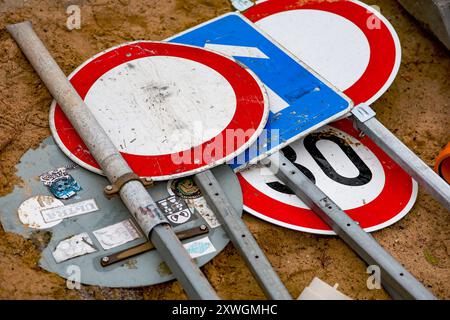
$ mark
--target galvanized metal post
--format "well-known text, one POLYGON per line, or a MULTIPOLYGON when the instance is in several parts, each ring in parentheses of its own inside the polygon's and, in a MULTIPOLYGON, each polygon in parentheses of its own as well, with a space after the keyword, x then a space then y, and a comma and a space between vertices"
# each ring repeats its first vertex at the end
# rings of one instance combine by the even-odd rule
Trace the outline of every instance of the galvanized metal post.
MULTIPOLYGON (((66 77, 34 31, 30 22, 23 22, 12 25, 7 25, 7 29, 16 41, 36 71, 64 112, 109 180, 113 184, 120 178, 133 173, 128 165, 81 98, 66 77)), ((140 181, 133 180, 124 184, 119 193, 124 203, 148 238, 152 242, 167 264, 170 269, 182 285, 189 297, 193 299, 219 299, 213 288, 193 261, 178 239, 151 197, 140 181)))
POLYGON ((382 283, 394 298, 413 299, 436 299, 433 295, 399 263, 386 251, 377 242, 369 233, 367 233, 343 211, 279 151, 261 162, 269 166, 273 173, 283 182, 323 220, 369 265, 375 265, 380 266, 382 283))
POLYGON ((407 147, 381 123, 375 117, 375 113, 368 105, 360 104, 353 109, 352 113, 359 129, 360 129, 368 136, 391 157, 429 193, 447 209, 450 211, 450 185, 438 175, 415 154, 407 147))
POLYGON ((197 185, 201 190, 206 199, 208 204, 214 211, 218 219, 226 231, 231 240, 243 258, 267 296, 272 299, 277 300, 292 300, 291 296, 272 267, 266 256, 245 224, 231 205, 225 193, 211 171, 209 170, 195 175, 194 179, 197 185))

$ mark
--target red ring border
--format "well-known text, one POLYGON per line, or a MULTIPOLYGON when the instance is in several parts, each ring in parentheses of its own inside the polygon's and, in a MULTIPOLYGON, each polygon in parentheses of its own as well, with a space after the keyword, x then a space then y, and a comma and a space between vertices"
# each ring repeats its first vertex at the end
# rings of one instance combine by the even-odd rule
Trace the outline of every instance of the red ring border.
MULTIPOLYGON (((245 130, 258 129, 266 113, 265 108, 264 94, 259 84, 248 70, 238 64, 234 60, 211 51, 191 46, 159 42, 141 41, 115 47, 103 52, 89 60, 72 74, 70 81, 80 95, 84 99, 92 85, 106 72, 119 65, 137 59, 152 56, 170 56, 188 59, 204 64, 221 74, 231 85, 237 97, 236 110, 233 118, 225 129, 215 137, 198 146, 185 151, 190 153, 193 160, 196 148, 203 150, 213 143, 217 137, 227 130, 241 129, 245 130)), ((134 155, 121 152, 130 166, 138 175, 154 177, 176 174, 201 168, 218 159, 212 159, 208 162, 204 161, 203 156, 199 163, 182 164, 182 167, 173 164, 172 158, 173 154, 169 154, 154 156, 148 156, 134 155)), ((65 148, 70 151, 75 158, 91 167, 99 169, 98 165, 86 146, 74 129, 60 107, 56 105, 54 111, 54 118, 55 131, 65 148)), ((234 150, 229 150, 223 145, 224 155, 222 159, 234 152, 251 138, 247 135, 244 140, 236 144, 234 150)), ((226 143, 224 138, 222 144, 226 143)))

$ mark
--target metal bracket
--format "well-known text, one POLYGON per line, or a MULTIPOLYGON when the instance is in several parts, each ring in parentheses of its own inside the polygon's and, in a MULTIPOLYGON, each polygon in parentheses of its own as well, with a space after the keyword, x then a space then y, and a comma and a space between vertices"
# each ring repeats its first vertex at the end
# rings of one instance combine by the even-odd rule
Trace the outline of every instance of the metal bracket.
POLYGON ((129 173, 127 173, 119 177, 113 184, 109 185, 108 185, 104 188, 104 192, 106 196, 110 197, 118 193, 124 185, 130 181, 140 181, 145 187, 149 187, 153 185, 153 180, 150 178, 141 178, 136 174, 133 172, 129 173))
POLYGON ((376 116, 376 113, 369 105, 362 103, 353 108, 351 112, 353 116, 354 116, 361 122, 365 122, 370 119, 376 116))

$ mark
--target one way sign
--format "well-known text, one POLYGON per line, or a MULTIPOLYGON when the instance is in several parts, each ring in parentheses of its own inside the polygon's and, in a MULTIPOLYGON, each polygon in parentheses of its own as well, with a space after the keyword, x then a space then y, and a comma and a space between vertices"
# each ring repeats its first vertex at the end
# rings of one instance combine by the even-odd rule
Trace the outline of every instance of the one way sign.
POLYGON ((302 137, 348 112, 352 106, 351 100, 322 78, 265 34, 257 28, 254 24, 238 13, 229 13, 190 29, 169 39, 167 41, 208 48, 232 56, 250 68, 261 80, 265 86, 269 97, 270 113, 265 134, 261 135, 257 147, 249 148, 244 155, 239 156, 231 165, 234 169, 241 169, 244 163, 253 163, 269 154, 276 152, 288 144, 302 137))

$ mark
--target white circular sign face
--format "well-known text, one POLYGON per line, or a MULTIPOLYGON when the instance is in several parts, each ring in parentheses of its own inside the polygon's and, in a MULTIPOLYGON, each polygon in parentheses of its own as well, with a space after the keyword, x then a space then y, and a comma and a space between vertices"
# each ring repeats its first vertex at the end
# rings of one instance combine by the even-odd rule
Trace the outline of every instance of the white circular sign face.
MULTIPOLYGON (((315 151, 312 146, 305 147, 305 139, 297 141, 283 149, 283 153, 294 163, 300 164, 307 169, 314 178, 316 186, 326 194, 333 195, 333 200, 340 207, 345 210, 357 208, 376 199, 383 189, 385 182, 385 176, 382 164, 369 148, 362 144, 358 140, 339 130, 329 126, 325 126, 314 133, 318 136, 323 136, 320 140, 309 142, 315 144, 315 151), (311 151, 321 153, 325 162, 330 165, 325 172, 313 156, 311 151), (367 166, 370 170, 370 178, 361 178, 360 169, 356 165, 367 166), (339 145, 343 141, 353 147, 352 159, 344 152, 345 144, 339 145), (354 178, 354 183, 343 184, 343 179, 337 177, 343 177, 350 181, 354 178), (367 179, 366 184, 357 183, 358 179, 367 179), (355 166, 354 159, 360 159, 355 166), (329 178, 332 174, 336 180, 329 178)), ((286 193, 281 181, 273 175, 267 167, 263 166, 255 170, 244 171, 242 175, 254 188, 263 193, 271 195, 278 200, 290 205, 301 208, 309 208, 295 195, 286 193)))
POLYGON ((244 15, 288 50, 352 99, 355 105, 363 102, 371 104, 387 90, 393 81, 399 69, 401 58, 401 49, 399 39, 394 29, 387 19, 373 7, 358 1, 343 0, 331 1, 316 1, 279 0, 277 1, 264 1, 257 4, 245 11, 244 15))
MULTIPOLYGON (((371 232, 393 224, 409 212, 417 197, 417 183, 387 155, 367 137, 358 137, 359 132, 353 128, 352 121, 343 119, 321 129, 282 149, 284 155, 340 207, 366 231, 371 232)), ((266 167, 255 167, 238 175, 244 197, 244 209, 255 216, 278 225, 301 231, 322 234, 335 234, 330 228, 266 167)))
POLYGON ((113 140, 116 147, 123 152, 139 155, 153 155, 177 153, 199 145, 213 138, 225 129, 232 119, 236 109, 236 97, 233 89, 227 80, 215 70, 198 62, 178 57, 152 56, 134 60, 120 65, 103 74, 91 87, 84 100, 100 124, 113 140))
POLYGON ((46 222, 41 214, 41 210, 49 209, 65 205, 61 201, 51 196, 46 196, 40 195, 28 199, 22 203, 18 209, 18 213, 19 219, 25 226, 35 229, 45 229, 50 228, 60 223, 63 219, 50 222, 46 222))
MULTIPOLYGON (((154 180, 163 180, 191 175, 224 163, 242 152, 256 140, 266 124, 269 112, 268 101, 263 85, 249 69, 230 58, 209 50, 191 46, 160 42, 138 41, 111 48, 89 59, 69 76, 71 83, 85 101, 87 106, 135 173, 142 177, 150 177, 154 180), (235 134, 240 136, 235 140, 235 134)), ((74 161, 81 166, 97 173, 102 173, 99 166, 57 103, 53 102, 50 115, 50 128, 59 147, 74 161)))

